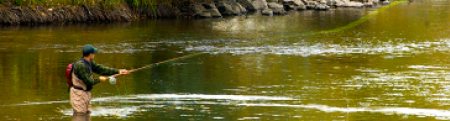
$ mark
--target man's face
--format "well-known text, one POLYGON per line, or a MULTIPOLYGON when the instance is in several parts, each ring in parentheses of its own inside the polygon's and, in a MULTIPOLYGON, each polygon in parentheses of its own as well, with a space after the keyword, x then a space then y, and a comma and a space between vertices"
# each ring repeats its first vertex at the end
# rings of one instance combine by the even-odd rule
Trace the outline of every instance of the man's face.
POLYGON ((89 56, 90 59, 93 60, 95 56, 94 52, 93 54, 92 52, 89 56))

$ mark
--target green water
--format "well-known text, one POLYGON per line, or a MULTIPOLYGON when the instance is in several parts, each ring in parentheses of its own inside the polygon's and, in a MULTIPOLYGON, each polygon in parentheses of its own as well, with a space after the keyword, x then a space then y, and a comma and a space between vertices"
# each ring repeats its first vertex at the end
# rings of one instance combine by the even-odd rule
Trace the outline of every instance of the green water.
POLYGON ((450 120, 450 67, 448 59, 450 52, 450 18, 449 14, 450 1, 442 0, 417 0, 411 3, 406 2, 383 11, 359 25, 338 32, 307 35, 302 33, 311 33, 334 30, 347 25, 371 13, 376 12, 376 8, 355 9, 351 8, 343 8, 327 11, 291 11, 288 16, 264 16, 254 13, 244 16, 190 20, 163 19, 122 23, 68 23, 45 26, 28 26, 0 27, 0 120, 19 120, 23 121, 46 120, 72 120, 65 74, 66 65, 81 57, 81 48, 87 44, 92 44, 100 49, 94 61, 111 67, 131 69, 193 53, 218 49, 217 51, 138 71, 126 76, 120 76, 116 85, 105 83, 96 84, 93 90, 93 112, 89 118, 94 121, 113 120, 134 120, 138 121, 157 120, 343 120, 450 120))

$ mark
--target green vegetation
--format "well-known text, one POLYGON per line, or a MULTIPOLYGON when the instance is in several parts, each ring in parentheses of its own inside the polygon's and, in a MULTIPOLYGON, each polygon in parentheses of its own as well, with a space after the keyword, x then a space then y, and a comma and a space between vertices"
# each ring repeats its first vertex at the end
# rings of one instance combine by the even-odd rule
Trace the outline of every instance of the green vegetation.
POLYGON ((16 6, 37 5, 42 5, 50 7, 66 6, 73 5, 86 5, 91 7, 94 6, 104 6, 102 7, 111 6, 116 6, 123 5, 127 4, 135 10, 151 10, 155 12, 156 8, 155 8, 157 4, 163 4, 172 5, 175 3, 184 2, 188 0, 0 0, 0 4, 8 6, 16 6))

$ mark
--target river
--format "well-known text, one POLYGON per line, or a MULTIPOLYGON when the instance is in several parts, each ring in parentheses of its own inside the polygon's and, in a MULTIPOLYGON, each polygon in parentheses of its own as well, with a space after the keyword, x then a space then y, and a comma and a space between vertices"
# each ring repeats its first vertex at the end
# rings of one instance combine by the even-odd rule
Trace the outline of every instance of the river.
POLYGON ((450 52, 450 10, 450 1, 442 0, 417 0, 390 7, 384 11, 377 11, 377 8, 340 8, 327 11, 291 11, 285 16, 263 16, 257 13, 251 13, 246 16, 241 16, 206 19, 163 19, 126 22, 100 23, 57 23, 50 25, 28 26, 0 26, 0 120, 73 120, 65 76, 66 66, 81 57, 81 48, 87 44, 92 44, 100 49, 100 53, 96 54, 95 62, 111 67, 131 69, 197 52, 208 52, 197 56, 159 65, 123 76, 117 77, 117 84, 101 83, 94 86, 93 93, 91 120, 97 121, 112 120, 132 120, 136 121, 161 120, 332 120, 450 120, 450 64, 448 60, 450 52), (357 25, 351 24, 367 15, 375 15, 357 25))

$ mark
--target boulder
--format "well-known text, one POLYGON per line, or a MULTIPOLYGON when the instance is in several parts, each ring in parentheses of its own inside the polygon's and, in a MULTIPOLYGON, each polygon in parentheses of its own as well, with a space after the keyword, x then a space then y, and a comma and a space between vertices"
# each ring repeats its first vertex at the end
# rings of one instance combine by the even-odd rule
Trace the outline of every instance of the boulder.
POLYGON ((333 0, 335 1, 335 5, 334 6, 340 7, 345 6, 346 2, 341 0, 333 0))
POLYGON ((327 0, 326 3, 326 5, 331 6, 335 6, 337 2, 336 0, 327 0))
POLYGON ((269 3, 268 6, 273 12, 273 14, 276 14, 281 15, 285 14, 285 11, 283 5, 282 5, 275 3, 269 3))
POLYGON ((382 2, 382 5, 389 5, 390 3, 390 1, 388 0, 386 0, 382 2))
POLYGON ((360 2, 351 1, 346 3, 342 6, 347 7, 362 7, 365 5, 360 2))
POLYGON ((328 3, 324 0, 322 0, 317 3, 316 1, 315 5, 316 4, 314 7, 315 10, 329 10, 330 8, 331 7, 325 4, 328 3))
POLYGON ((318 5, 317 5, 313 8, 316 10, 329 10, 330 8, 331 7, 324 4, 320 4, 318 5))
POLYGON ((296 5, 297 6, 304 5, 302 1, 300 0, 283 0, 283 5, 296 5))
POLYGON ((205 7, 200 4, 194 4, 193 11, 194 9, 195 15, 200 15, 202 12, 206 10, 207 9, 203 8, 205 7))
POLYGON ((270 9, 265 9, 262 11, 262 15, 272 16, 273 15, 273 11, 270 9))
POLYGON ((266 0, 238 0, 236 1, 242 5, 242 6, 251 11, 263 10, 267 8, 268 8, 266 0))
POLYGON ((319 5, 319 3, 315 1, 306 1, 306 4, 305 5, 307 9, 314 9, 316 5, 319 5))
POLYGON ((306 8, 305 4, 300 0, 283 0, 283 4, 287 10, 305 10, 306 8))
POLYGON ((219 11, 222 15, 241 15, 247 12, 247 11, 244 7, 234 0, 221 0, 217 2, 217 7, 219 11))
POLYGON ((378 5, 379 4, 379 0, 372 0, 372 2, 374 5, 378 5))
POLYGON ((209 11, 205 11, 199 14, 200 17, 208 18, 212 17, 209 11))
POLYGON ((222 17, 222 16, 218 10, 216 9, 212 9, 208 10, 208 11, 212 17, 222 17))
POLYGON ((284 8, 287 10, 297 10, 297 6, 293 5, 284 5, 284 8))
POLYGON ((205 17, 207 18, 212 17, 220 17, 222 16, 215 5, 213 4, 194 4, 194 7, 193 8, 196 16, 205 17))

